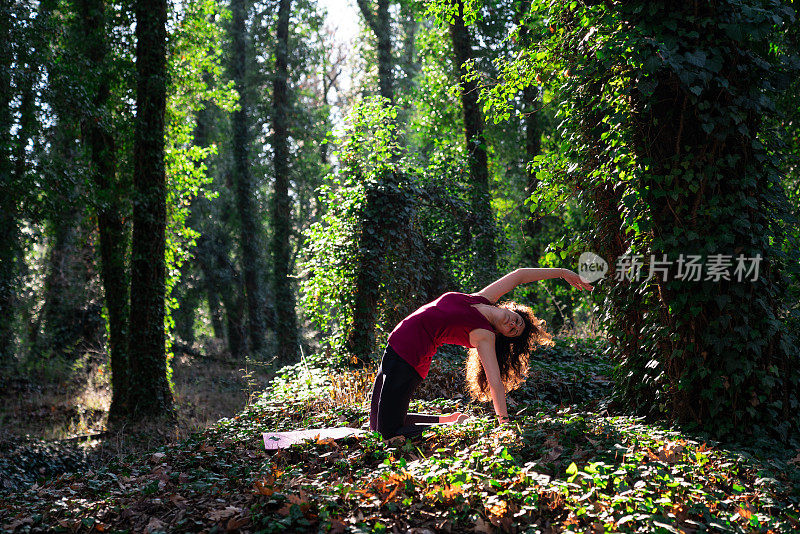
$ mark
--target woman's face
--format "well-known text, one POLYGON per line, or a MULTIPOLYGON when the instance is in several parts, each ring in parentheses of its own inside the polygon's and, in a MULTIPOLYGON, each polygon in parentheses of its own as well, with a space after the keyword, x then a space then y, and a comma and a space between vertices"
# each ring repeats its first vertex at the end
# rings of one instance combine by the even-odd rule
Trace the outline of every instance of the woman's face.
POLYGON ((525 326, 522 317, 516 312, 502 308, 500 308, 502 312, 498 326, 499 332, 504 336, 513 338, 519 336, 523 331, 525 326))

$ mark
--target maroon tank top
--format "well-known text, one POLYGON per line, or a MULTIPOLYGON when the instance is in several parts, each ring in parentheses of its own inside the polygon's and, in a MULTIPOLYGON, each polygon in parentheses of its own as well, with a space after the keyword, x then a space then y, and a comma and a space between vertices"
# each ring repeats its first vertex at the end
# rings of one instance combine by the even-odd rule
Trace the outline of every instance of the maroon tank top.
POLYGON ((473 348, 469 341, 469 335, 472 330, 480 328, 495 332, 494 328, 478 309, 474 308, 473 304, 492 304, 485 297, 453 292, 447 292, 436 300, 421 307, 407 317, 397 325, 388 338, 388 343, 396 353, 406 361, 424 378, 428 373, 433 356, 442 344, 453 344, 473 348))

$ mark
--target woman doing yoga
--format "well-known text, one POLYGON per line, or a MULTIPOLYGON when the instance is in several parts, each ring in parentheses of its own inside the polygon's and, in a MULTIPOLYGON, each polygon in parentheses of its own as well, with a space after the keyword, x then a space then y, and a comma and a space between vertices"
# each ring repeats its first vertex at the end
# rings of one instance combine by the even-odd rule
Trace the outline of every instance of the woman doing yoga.
POLYGON ((450 292, 419 308, 398 324, 390 335, 374 384, 371 403, 370 428, 379 432, 386 438, 401 435, 408 437, 419 435, 432 424, 460 422, 467 417, 459 413, 446 416, 408 413, 411 395, 428 373, 433 356, 442 344, 455 344, 470 348, 466 368, 470 394, 480 401, 492 400, 496 416, 502 423, 508 420, 506 393, 520 385, 524 378, 530 353, 539 345, 552 345, 551 337, 544 329, 544 322, 535 317, 528 307, 512 302, 496 304, 501 297, 521 284, 552 278, 562 278, 578 289, 593 289, 586 280, 570 270, 557 268, 522 268, 511 272, 474 294, 450 292))

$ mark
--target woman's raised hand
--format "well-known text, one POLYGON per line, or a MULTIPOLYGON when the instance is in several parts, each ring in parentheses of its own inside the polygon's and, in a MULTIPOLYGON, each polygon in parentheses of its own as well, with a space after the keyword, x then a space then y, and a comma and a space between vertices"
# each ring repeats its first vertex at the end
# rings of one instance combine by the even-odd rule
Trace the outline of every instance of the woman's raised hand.
POLYGON ((562 269, 563 272, 562 277, 564 279, 574 287, 580 289, 584 289, 593 290, 593 288, 588 281, 580 276, 576 273, 568 269, 562 269))

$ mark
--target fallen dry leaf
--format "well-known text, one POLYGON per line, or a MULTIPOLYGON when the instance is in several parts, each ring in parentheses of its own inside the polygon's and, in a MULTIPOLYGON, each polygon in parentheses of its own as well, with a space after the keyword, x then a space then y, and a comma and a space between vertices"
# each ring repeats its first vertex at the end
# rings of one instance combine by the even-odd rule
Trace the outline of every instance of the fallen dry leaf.
POLYGON ((233 531, 238 530, 250 523, 248 518, 230 518, 226 525, 226 531, 230 532, 233 531))
POLYGON ((260 481, 255 481, 254 485, 255 489, 255 493, 267 496, 271 496, 275 491, 272 485, 268 480, 265 479, 260 481))
POLYGON ((19 527, 26 524, 32 524, 33 520, 29 517, 25 517, 23 518, 14 520, 10 523, 3 525, 3 529, 13 531, 19 527))
POLYGON ((145 534, 149 534, 155 531, 162 531, 166 525, 162 521, 155 517, 151 517, 147 525, 144 530, 145 534))
POLYGON ((488 514, 493 517, 503 517, 507 514, 508 510, 508 505, 506 501, 500 500, 498 503, 494 504, 487 505, 486 508, 488 514))
POLYGON ((494 531, 492 524, 479 517, 476 522, 473 528, 475 532, 487 534, 492 534, 494 531))
POLYGON ((187 500, 179 494, 172 494, 167 498, 175 505, 179 508, 183 508, 187 506, 187 500))
POLYGON ((241 509, 233 506, 229 506, 223 509, 215 510, 207 513, 205 517, 213 521, 220 521, 228 518, 242 511, 241 509))
POLYGON ((331 519, 331 525, 330 534, 341 534, 345 532, 346 528, 345 523, 337 519, 331 519))
POLYGON ((552 462, 559 458, 562 454, 564 450, 562 446, 556 445, 550 452, 545 455, 544 460, 548 462, 552 462))

